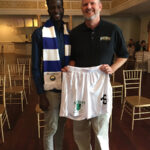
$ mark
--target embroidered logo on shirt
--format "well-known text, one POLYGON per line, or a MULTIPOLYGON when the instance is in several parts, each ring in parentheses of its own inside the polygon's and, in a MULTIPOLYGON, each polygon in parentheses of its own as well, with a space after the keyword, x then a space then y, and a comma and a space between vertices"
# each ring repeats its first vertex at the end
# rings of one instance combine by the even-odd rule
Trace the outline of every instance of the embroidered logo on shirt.
POLYGON ((107 100, 106 95, 105 93, 101 99, 102 102, 103 100, 103 104, 107 104, 107 100))
POLYGON ((105 41, 110 41, 111 39, 111 37, 107 36, 102 36, 101 38, 100 36, 100 41, 104 40, 105 41))

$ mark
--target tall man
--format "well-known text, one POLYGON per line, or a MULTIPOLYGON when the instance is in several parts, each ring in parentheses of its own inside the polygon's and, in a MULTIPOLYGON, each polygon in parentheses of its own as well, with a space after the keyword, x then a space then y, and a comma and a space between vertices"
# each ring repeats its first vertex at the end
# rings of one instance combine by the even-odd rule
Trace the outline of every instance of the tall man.
POLYGON ((62 20, 64 13, 63 0, 47 0, 48 11, 50 18, 43 26, 35 30, 32 36, 32 69, 33 77, 37 91, 39 95, 39 101, 40 107, 45 113, 45 117, 44 140, 44 150, 54 150, 54 146, 56 150, 62 150, 63 130, 65 121, 63 118, 59 118, 59 111, 61 96, 61 69, 68 64, 69 60, 70 50, 68 34, 68 31, 66 26, 62 20), (55 134, 55 139, 54 137, 55 134), (54 139, 54 144, 53 142, 54 139))
MULTIPOLYGON (((100 0, 82 0, 81 8, 85 19, 85 22, 74 28, 70 34, 71 50, 71 58, 70 65, 81 67, 91 67, 101 65, 100 70, 107 74, 111 74, 113 73, 126 62, 128 55, 124 39, 121 30, 115 25, 111 23, 105 21, 101 19, 100 14, 102 7, 100 0), (115 54, 117 57, 116 61, 112 64, 113 60, 115 54)), ((108 113, 103 114, 103 113, 98 116, 91 119, 87 119, 79 121, 74 121, 74 135, 75 141, 79 149, 80 150, 90 150, 90 125, 92 125, 96 138, 98 142, 95 149, 98 150, 109 150, 108 130, 109 124, 110 115, 112 110, 110 109, 108 113)))

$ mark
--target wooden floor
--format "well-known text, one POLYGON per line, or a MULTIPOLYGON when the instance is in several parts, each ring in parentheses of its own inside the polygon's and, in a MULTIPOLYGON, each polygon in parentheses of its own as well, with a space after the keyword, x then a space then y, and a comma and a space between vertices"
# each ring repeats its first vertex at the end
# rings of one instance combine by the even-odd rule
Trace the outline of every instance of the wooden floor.
MULTIPOLYGON (((37 97, 34 86, 32 83, 32 91, 30 95, 28 95, 28 98, 29 104, 25 106, 24 112, 21 112, 21 110, 19 106, 12 105, 8 105, 7 108, 11 126, 11 130, 8 130, 7 126, 5 123, 4 129, 5 139, 5 143, 3 144, 1 140, 1 135, 0 138, 0 150, 43 150, 42 142, 42 138, 38 140, 37 131, 37 124, 36 119, 35 106, 37 102, 37 97)), ((110 138, 110 150, 150 150, 150 120, 140 121, 136 121, 135 123, 135 127, 133 131, 131 131, 131 118, 126 114, 125 113, 122 121, 120 121, 120 119, 121 105, 119 100, 115 99, 113 103, 113 120, 112 131, 109 136, 110 138)), ((72 122, 71 120, 67 120, 65 128, 64 143, 63 150, 78 150, 75 144, 73 139, 72 128, 72 122)), ((143 74, 142 89, 142 94, 150 98, 150 74, 146 73, 143 74)), ((117 76, 120 77, 122 76, 121 71, 118 71, 117 76)), ((92 146, 93 144, 94 138, 92 135, 92 146)))

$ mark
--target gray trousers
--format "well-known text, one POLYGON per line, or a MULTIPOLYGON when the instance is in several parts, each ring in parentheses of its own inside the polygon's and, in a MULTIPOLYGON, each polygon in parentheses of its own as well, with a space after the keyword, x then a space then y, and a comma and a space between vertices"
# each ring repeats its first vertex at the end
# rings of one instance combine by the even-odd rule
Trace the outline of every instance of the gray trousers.
POLYGON ((60 104, 61 98, 61 93, 51 92, 53 91, 47 91, 46 94, 46 96, 49 102, 49 110, 44 114, 45 120, 44 136, 43 139, 44 146, 44 150, 62 150, 63 146, 63 137, 65 121, 67 119, 59 117, 60 104))
POLYGON ((73 127, 74 139, 77 145, 79 150, 92 150, 91 145, 91 125, 92 127, 96 138, 95 141, 95 150, 109 150, 109 137, 108 132, 109 126, 110 114, 104 114, 97 117, 93 118, 89 120, 75 121, 73 121, 73 127))

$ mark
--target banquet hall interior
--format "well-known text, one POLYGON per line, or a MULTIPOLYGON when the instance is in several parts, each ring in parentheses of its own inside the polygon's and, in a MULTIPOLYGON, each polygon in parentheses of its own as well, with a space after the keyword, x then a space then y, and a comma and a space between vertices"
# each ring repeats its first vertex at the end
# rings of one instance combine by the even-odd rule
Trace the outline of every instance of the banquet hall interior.
MULTIPOLYGON (((129 54, 128 61, 111 76, 113 92, 113 107, 110 121, 109 138, 110 150, 150 150, 150 8, 150 0, 101 0, 103 6, 101 14, 101 18, 118 25, 122 31, 129 54), (140 70, 142 71, 141 82, 141 95, 145 97, 149 100, 149 105, 137 107, 138 109, 133 114, 132 103, 130 108, 131 110, 130 116, 125 110, 122 117, 121 116, 125 100, 125 85, 123 73, 126 70, 131 71, 140 70), (143 50, 142 48, 143 40, 145 44, 143 50), (117 85, 113 84, 117 82, 117 85)), ((0 104, 0 150, 43 150, 43 136, 44 120, 43 113, 38 106, 38 98, 32 76, 32 62, 31 58, 32 52, 32 35, 33 31, 45 23, 45 21, 49 18, 46 4, 46 0, 0 0, 0 86, 4 86, 1 81, 1 77, 5 77, 5 87, 10 86, 9 81, 11 77, 10 72, 12 64, 17 67, 21 64, 23 68, 22 69, 24 73, 23 78, 20 79, 25 87, 21 92, 21 96, 15 92, 15 96, 9 90, 9 95, 8 95, 7 87, 5 91, 6 107, 4 104, 4 109, 7 110, 6 118, 2 118, 2 108, 0 104), (13 106, 11 99, 17 98, 13 106), (25 100, 21 100, 23 96, 25 100)), ((63 20, 67 23, 69 29, 71 30, 84 21, 84 19, 80 8, 81 4, 81 0, 64 0, 64 16, 63 20)), ((77 146, 74 141, 73 134, 73 125, 72 120, 68 119, 67 118, 65 126, 63 144, 63 150, 78 150, 77 146)), ((92 128, 91 130, 91 140, 92 150, 94 150, 95 137, 92 128)), ((3 102, 3 94, 0 90, 0 102, 3 102)))

